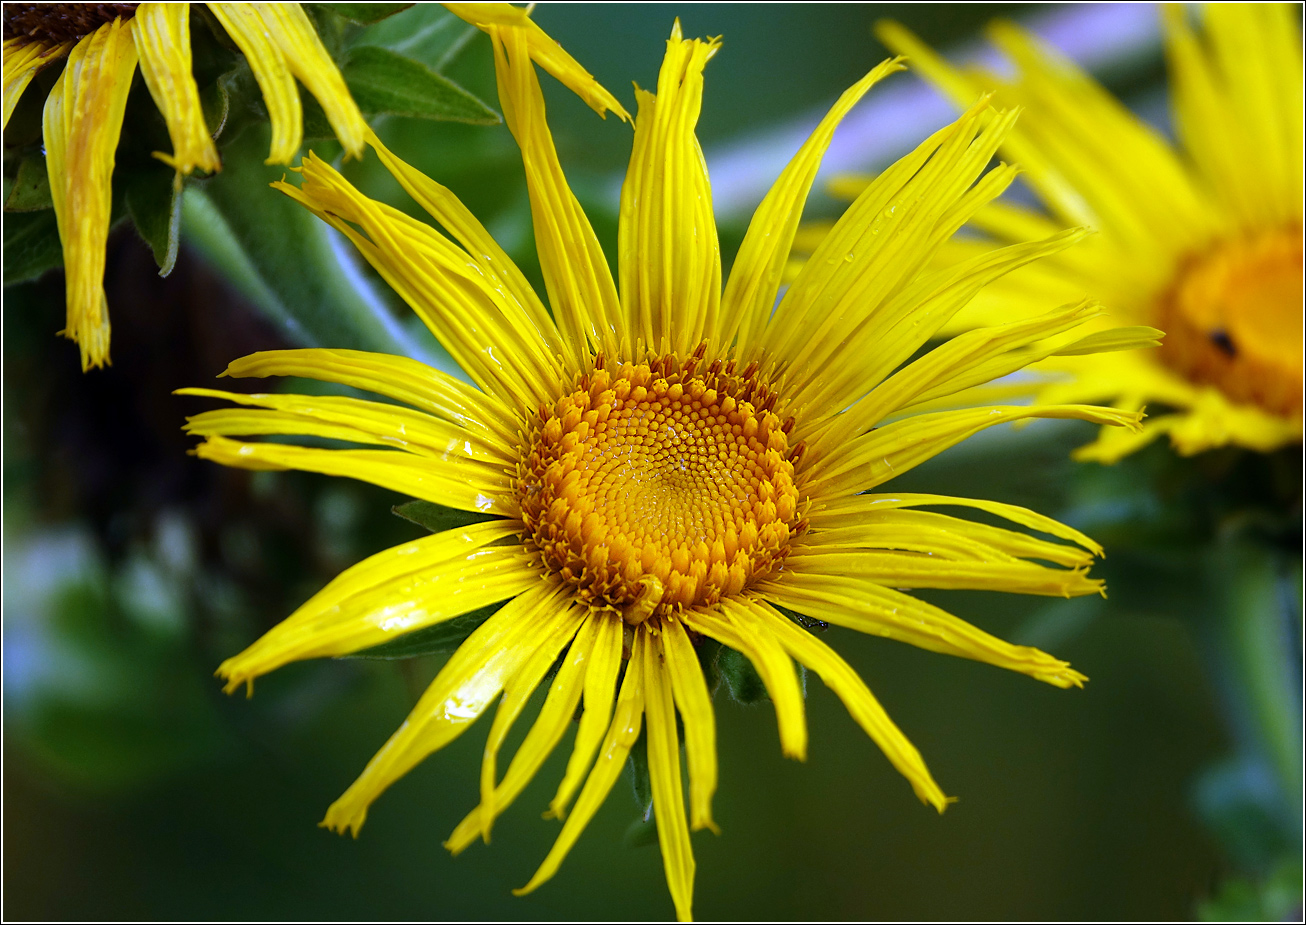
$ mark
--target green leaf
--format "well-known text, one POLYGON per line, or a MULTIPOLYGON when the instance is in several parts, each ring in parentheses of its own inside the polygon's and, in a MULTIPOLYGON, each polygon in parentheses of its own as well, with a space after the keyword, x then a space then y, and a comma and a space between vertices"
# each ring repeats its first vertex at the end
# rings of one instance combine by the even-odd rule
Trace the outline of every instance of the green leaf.
POLYGON ((225 170, 209 179, 187 185, 183 213, 184 235, 213 265, 241 289, 265 315, 280 325, 285 336, 297 345, 358 349, 407 356, 438 366, 448 366, 407 334, 359 267, 352 247, 317 217, 268 184, 291 176, 285 167, 263 165, 269 146, 269 127, 255 123, 224 146, 225 170))
POLYGON ((718 654, 716 663, 719 674, 726 682, 733 698, 740 703, 751 704, 770 699, 763 680, 749 659, 741 653, 723 644, 718 654))
POLYGON ((497 124, 500 120, 496 112, 462 88, 419 62, 383 48, 367 45, 353 49, 342 70, 352 95, 362 110, 369 114, 385 114, 478 124, 497 124))
POLYGON ((341 657, 349 659, 400 660, 450 652, 456 649, 487 619, 501 607, 503 603, 496 603, 444 622, 408 633, 390 642, 341 657))
POLYGON ((5 286, 38 277, 48 270, 62 265, 63 257, 55 214, 53 209, 27 213, 15 213, 7 215, 3 224, 3 281, 5 286))
POLYGON ((399 505, 393 506, 391 512, 434 533, 437 533, 495 519, 493 515, 465 511, 447 507, 423 500, 415 500, 399 505))
POLYGON ((641 814, 640 822, 648 823, 653 817, 653 802, 647 750, 647 730, 643 727, 636 742, 630 750, 627 764, 634 797, 641 814))
POLYGON ((358 24, 365 25, 380 21, 415 5, 410 3, 316 3, 307 5, 317 10, 331 13, 358 24))
POLYGON ((10 190, 5 199, 4 212, 29 212, 49 209, 53 207, 45 157, 40 153, 33 153, 24 157, 20 163, 10 190))
POLYGON ((151 248, 162 277, 168 276, 174 267, 178 251, 182 210, 181 186, 174 170, 163 165, 145 167, 126 178, 125 201, 128 214, 140 235, 151 248))

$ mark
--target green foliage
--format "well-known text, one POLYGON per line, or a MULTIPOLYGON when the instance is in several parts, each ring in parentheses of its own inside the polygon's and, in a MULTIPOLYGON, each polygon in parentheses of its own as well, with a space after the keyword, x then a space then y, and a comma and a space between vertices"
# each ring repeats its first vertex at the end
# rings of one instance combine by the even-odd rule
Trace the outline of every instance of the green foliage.
POLYGON ((125 202, 128 214, 136 228, 151 249, 162 276, 170 275, 178 254, 182 211, 181 184, 174 170, 161 164, 155 169, 141 169, 128 178, 125 188, 125 202))
POLYGON ((6 286, 38 277, 48 270, 62 265, 63 260, 56 219, 53 209, 28 213, 15 213, 6 215, 3 225, 3 279, 6 286))
POLYGON ((367 25, 380 21, 412 7, 413 3, 314 3, 305 5, 313 12, 334 14, 356 24, 367 25))
POLYGON ((53 207, 45 158, 42 152, 32 151, 21 158, 11 185, 7 184, 7 190, 4 201, 4 212, 28 212, 49 209, 53 207))
POLYGON ((1303 876, 1300 856, 1285 857, 1268 877, 1261 881, 1242 878, 1232 878, 1224 882, 1214 897, 1199 904, 1198 916, 1201 921, 1229 922, 1252 921, 1290 921, 1300 917, 1302 909, 1303 876))
POLYGON ((500 120, 497 113, 471 94, 421 63, 381 47, 366 45, 355 48, 350 52, 342 71, 354 98, 364 113, 394 115, 479 124, 497 124, 500 120))
POLYGON ((751 704, 770 700, 763 680, 750 660, 740 652, 722 644, 716 660, 716 667, 720 677, 724 679, 732 697, 740 703, 751 704))
POLYGON ((497 519, 492 515, 465 511, 440 505, 425 500, 415 500, 391 507, 393 513, 434 533, 497 519))

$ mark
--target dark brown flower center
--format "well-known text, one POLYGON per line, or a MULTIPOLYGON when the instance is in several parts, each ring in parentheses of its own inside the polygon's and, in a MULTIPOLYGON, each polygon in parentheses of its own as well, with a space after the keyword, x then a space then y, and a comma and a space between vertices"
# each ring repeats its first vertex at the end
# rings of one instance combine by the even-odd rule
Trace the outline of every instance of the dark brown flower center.
POLYGON ((110 3, 106 4, 80 3, 4 3, 3 8, 3 36, 6 41, 14 38, 57 44, 78 40, 94 32, 103 25, 119 17, 131 18, 139 3, 110 3))

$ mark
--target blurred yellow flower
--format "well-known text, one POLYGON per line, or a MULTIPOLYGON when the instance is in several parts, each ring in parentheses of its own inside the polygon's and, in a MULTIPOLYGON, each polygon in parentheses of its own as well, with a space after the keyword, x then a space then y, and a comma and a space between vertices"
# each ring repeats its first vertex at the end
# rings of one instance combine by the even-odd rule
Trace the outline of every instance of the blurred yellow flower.
MULTIPOLYGON (((102 286, 112 198, 111 179, 129 91, 138 62, 147 88, 166 121, 174 152, 155 155, 182 174, 220 170, 220 162, 201 110, 198 87, 191 72, 190 5, 174 3, 108 4, 4 4, 3 97, 5 126, 25 88, 40 69, 67 56, 65 67, 45 102, 43 134, 51 192, 63 248, 67 298, 66 336, 79 344, 83 370, 109 363, 110 322, 102 286)), ((290 163, 302 141, 302 111, 296 77, 318 100, 348 154, 361 157, 367 125, 339 73, 299 3, 209 3, 209 9, 245 55, 262 92, 273 130, 269 163, 290 163)))
MULTIPOLYGON (((706 636, 744 653, 759 672, 774 703, 783 753, 802 760, 809 740, 795 659, 818 673, 923 800, 942 812, 948 801, 918 753, 851 667, 823 641, 784 615, 784 608, 853 629, 1000 666, 1066 689, 1086 680, 1062 660, 996 638, 901 589, 973 588, 1070 597, 1102 590, 1085 572, 1100 548, 1082 533, 1022 507, 960 497, 875 491, 891 478, 993 424, 1043 416, 1137 427, 1141 414, 1079 405, 996 407, 927 413, 923 405, 1022 367, 1031 352, 1093 350, 1101 335, 1067 342, 1067 333, 1098 313, 1091 303, 1073 304, 1024 323, 968 333, 909 363, 914 353, 987 282, 1082 238, 1080 229, 995 250, 939 274, 921 269, 954 231, 1012 180, 1010 169, 984 170, 1015 117, 981 102, 889 170, 855 201, 774 310, 781 275, 815 171, 839 121, 873 85, 902 66, 887 60, 848 90, 798 152, 758 208, 724 285, 707 173, 695 133, 706 67, 719 42, 683 39, 677 22, 653 93, 639 89, 632 155, 621 197, 617 281, 560 167, 532 60, 558 52, 528 29, 479 17, 493 41, 502 110, 522 153, 550 311, 488 233, 453 195, 368 136, 381 161, 445 233, 359 193, 334 169, 310 153, 298 185, 276 185, 343 233, 419 315, 476 384, 474 388, 410 359, 342 349, 260 352, 230 364, 228 376, 301 376, 365 389, 396 401, 183 389, 236 404, 189 418, 199 457, 250 469, 295 469, 350 477, 490 518, 386 550, 352 567, 220 670, 229 691, 294 660, 350 654, 498 602, 505 602, 457 649, 397 731, 326 814, 324 826, 356 834, 382 791, 498 703, 484 753, 479 802, 445 843, 456 854, 484 836, 544 763, 584 704, 571 756, 549 813, 565 822, 555 845, 522 893, 551 878, 614 784, 645 724, 657 835, 677 916, 690 918, 694 870, 690 829, 715 828, 710 807, 717 780, 713 709, 695 645, 706 636), (501 778, 498 755, 516 719, 556 664, 542 708, 501 778), (302 435, 362 445, 339 449, 234 439, 254 435, 302 435), (975 508, 1046 537, 925 510, 936 507, 975 508), (685 813, 676 712, 683 723, 690 792, 685 813)), ((586 100, 612 99, 573 62, 557 70, 586 100)))
MULTIPOLYGON (((1014 78, 950 66, 897 24, 881 23, 879 36, 961 106, 995 87, 1000 104, 1027 108, 1003 149, 1021 168, 1047 214, 1011 204, 994 204, 977 213, 971 223, 1000 242, 1049 233, 1069 225, 1088 225, 1098 232, 1083 245, 993 286, 956 320, 956 328, 1027 318, 1049 303, 1088 294, 1102 300, 1112 314, 1133 323, 1153 325, 1167 332, 1162 349, 1048 361, 1038 366, 1062 375, 1038 396, 1045 401, 1111 401, 1123 409, 1154 403, 1173 410, 1151 418, 1139 434, 1108 430, 1076 456, 1112 463, 1165 433, 1182 455, 1230 444, 1264 452, 1301 440, 1303 379, 1302 240, 1303 148, 1302 51, 1297 12, 1276 4, 1214 4, 1202 8, 1205 29, 1195 32, 1183 7, 1169 5, 1163 12, 1178 149, 1137 118, 1083 72, 1011 24, 995 24, 989 34, 1017 69, 1014 78)), ((948 259, 962 259, 993 243, 958 241, 948 259)), ((844 180, 854 190, 866 184, 844 180)))

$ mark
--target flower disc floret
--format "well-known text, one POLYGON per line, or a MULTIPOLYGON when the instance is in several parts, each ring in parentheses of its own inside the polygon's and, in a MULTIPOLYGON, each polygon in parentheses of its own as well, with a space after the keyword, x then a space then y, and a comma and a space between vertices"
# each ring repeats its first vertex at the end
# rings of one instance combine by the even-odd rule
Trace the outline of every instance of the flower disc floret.
POLYGON ((1169 333, 1160 355, 1169 366, 1196 382, 1214 385, 1233 399, 1258 406, 1275 415, 1300 415, 1302 407, 1302 342, 1303 248, 1300 224, 1247 239, 1224 243, 1190 259, 1159 305, 1160 325, 1169 333))
POLYGON ((543 409, 520 465, 517 487, 525 523, 546 567, 574 585, 581 599, 621 610, 626 621, 637 624, 658 610, 713 604, 778 571, 792 539, 800 531, 799 502, 787 434, 793 421, 783 423, 771 410, 775 396, 748 370, 736 376, 732 364, 713 363, 701 376, 694 373, 700 357, 663 356, 639 364, 625 363, 611 372, 601 366, 580 377, 573 391, 543 409))

